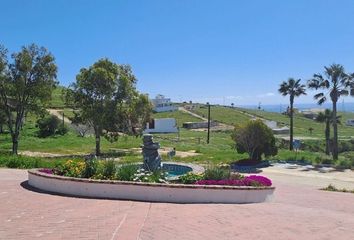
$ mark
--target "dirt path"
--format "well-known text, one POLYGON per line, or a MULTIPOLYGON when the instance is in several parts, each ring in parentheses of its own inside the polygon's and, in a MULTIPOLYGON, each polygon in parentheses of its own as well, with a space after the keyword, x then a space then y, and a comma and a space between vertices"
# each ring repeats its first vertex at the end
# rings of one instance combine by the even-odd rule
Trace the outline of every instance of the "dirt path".
POLYGON ((179 110, 190 115, 200 119, 204 121, 208 121, 208 119, 201 116, 195 113, 188 110, 183 107, 179 107, 178 110, 179 110))
MULTIPOLYGON (((21 155, 33 157, 53 158, 60 157, 64 157, 81 156, 83 157, 89 155, 90 153, 77 152, 75 153, 66 153, 68 154, 62 153, 50 153, 46 152, 26 151, 20 151, 19 154, 21 155)), ((176 157, 180 157, 183 158, 197 156, 201 154, 194 152, 196 151, 176 151, 176 157)), ((133 152, 140 153, 142 149, 138 148, 133 148, 129 149, 117 149, 118 151, 129 152, 133 152)), ((160 150, 159 148, 159 153, 165 155, 173 149, 171 148, 161 148, 160 150)))
MULTIPOLYGON (((50 114, 55 116, 62 120, 63 119, 62 110, 54 109, 47 109, 47 110, 50 114)), ((64 122, 70 124, 71 124, 71 122, 68 118, 64 116, 64 122)))

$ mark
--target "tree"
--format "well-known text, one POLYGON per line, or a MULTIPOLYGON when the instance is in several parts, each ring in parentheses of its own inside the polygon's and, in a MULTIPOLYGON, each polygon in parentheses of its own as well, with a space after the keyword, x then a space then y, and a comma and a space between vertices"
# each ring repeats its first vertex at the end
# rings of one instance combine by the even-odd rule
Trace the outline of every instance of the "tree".
POLYGON ((56 77, 57 69, 53 56, 43 47, 33 44, 22 48, 20 52, 12 54, 13 63, 8 63, 7 56, 7 51, 4 47, 0 47, 0 99, 4 106, 4 110, 7 118, 7 123, 12 139, 12 153, 17 155, 20 131, 23 124, 24 118, 29 111, 38 114, 43 113, 45 104, 50 100, 52 91, 57 85, 56 77))
POLYGON ((332 64, 331 66, 325 67, 324 76, 320 74, 314 74, 313 79, 308 81, 308 87, 315 90, 322 89, 326 92, 321 92, 314 95, 314 98, 317 100, 319 105, 320 105, 327 101, 328 95, 332 103, 332 114, 333 136, 333 142, 332 151, 333 159, 336 160, 338 159, 338 140, 337 107, 337 103, 340 97, 349 95, 354 96, 353 74, 346 74, 343 66, 339 64, 332 64))
POLYGON ((288 81, 284 81, 280 84, 280 88, 278 89, 279 93, 285 96, 289 95, 290 105, 290 111, 289 115, 290 119, 290 140, 289 149, 293 151, 293 119, 294 109, 293 111, 294 98, 302 95, 306 95, 305 86, 300 83, 301 79, 296 80, 293 78, 289 78, 288 81))
MULTIPOLYGON (((331 143, 330 136, 330 126, 333 121, 332 117, 333 113, 330 109, 325 109, 325 111, 324 112, 320 112, 316 118, 316 121, 323 123, 325 123, 325 138, 326 144, 325 151, 326 155, 329 155, 330 153, 330 147, 331 143)), ((339 118, 339 116, 337 116, 337 123, 340 123, 339 118)))
POLYGON ((135 88, 136 80, 129 65, 119 65, 106 59, 101 59, 88 68, 82 68, 76 78, 76 82, 70 86, 66 94, 66 102, 72 104, 78 110, 76 113, 76 123, 87 124, 93 128, 95 136, 96 148, 96 154, 98 157, 101 153, 100 145, 101 136, 105 136, 112 140, 112 135, 116 141, 117 133, 122 133, 134 135, 139 134, 150 116, 151 106, 147 96, 140 94, 135 88))
POLYGON ((236 125, 231 138, 235 141, 236 145, 237 152, 241 154, 247 152, 251 160, 261 161, 263 153, 265 157, 277 155, 277 148, 275 145, 275 138, 271 129, 266 126, 261 120, 252 120, 241 126, 236 125))

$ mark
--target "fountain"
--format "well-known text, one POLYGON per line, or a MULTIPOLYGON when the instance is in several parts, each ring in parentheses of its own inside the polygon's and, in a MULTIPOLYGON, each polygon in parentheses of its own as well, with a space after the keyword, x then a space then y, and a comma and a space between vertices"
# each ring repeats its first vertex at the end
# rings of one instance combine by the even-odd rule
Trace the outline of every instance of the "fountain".
POLYGON ((144 135, 143 136, 143 143, 142 148, 143 160, 144 160, 143 164, 143 168, 146 170, 151 171, 155 171, 161 169, 161 158, 158 152, 159 147, 160 149, 160 144, 157 142, 153 142, 153 136, 150 134, 146 134, 144 135))
MULTIPOLYGON (((185 174, 189 172, 199 173, 205 170, 201 167, 196 165, 190 164, 171 162, 162 162, 161 156, 159 154, 158 150, 160 147, 159 143, 153 141, 153 135, 149 134, 143 134, 143 145, 141 145, 142 150, 143 160, 142 168, 149 171, 163 170, 166 174, 167 180, 176 180, 180 176, 185 174)), ((175 154, 175 147, 169 154, 170 160, 175 154)))

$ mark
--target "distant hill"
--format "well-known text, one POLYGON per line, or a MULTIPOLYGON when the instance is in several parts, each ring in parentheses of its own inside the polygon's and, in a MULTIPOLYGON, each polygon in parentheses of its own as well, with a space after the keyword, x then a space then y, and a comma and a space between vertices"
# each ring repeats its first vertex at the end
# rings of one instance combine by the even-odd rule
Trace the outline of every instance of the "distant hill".
MULTIPOLYGON (((285 115, 279 113, 263 111, 264 110, 258 110, 242 108, 235 108, 219 106, 211 106, 211 119, 227 124, 231 125, 236 124, 242 124, 250 120, 253 116, 258 117, 269 120, 272 120, 277 122, 279 126, 289 126, 289 117, 285 115)), ((322 138, 324 134, 324 124, 315 121, 304 117, 300 114, 296 114, 294 118, 294 136, 300 136, 322 138), (309 128, 313 128, 312 134, 310 133, 309 128)), ((342 116, 341 120, 342 124, 338 126, 339 138, 351 138, 354 134, 354 127, 346 126, 345 123, 347 119, 354 119, 354 113, 344 113, 340 112, 337 114, 342 116)), ((198 107, 193 110, 196 113, 205 117, 207 117, 207 105, 197 105, 198 107)))
POLYGON ((64 100, 62 97, 62 93, 65 88, 66 87, 61 86, 57 86, 59 87, 55 88, 52 94, 52 98, 49 104, 49 107, 52 108, 63 108, 65 107, 64 100))

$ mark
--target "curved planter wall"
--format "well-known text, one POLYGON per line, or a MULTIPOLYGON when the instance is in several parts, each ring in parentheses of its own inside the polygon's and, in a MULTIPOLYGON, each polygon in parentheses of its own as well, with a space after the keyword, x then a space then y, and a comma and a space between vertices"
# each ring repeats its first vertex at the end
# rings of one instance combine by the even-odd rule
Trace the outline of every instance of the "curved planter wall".
POLYGON ((99 198, 132 200, 158 202, 183 203, 256 203, 266 201, 270 199, 274 191, 275 187, 246 187, 224 186, 212 186, 194 185, 172 184, 143 183, 103 180, 98 180, 74 178, 46 174, 33 170, 28 170, 28 182, 30 186, 46 191, 56 193, 75 196, 99 198))

